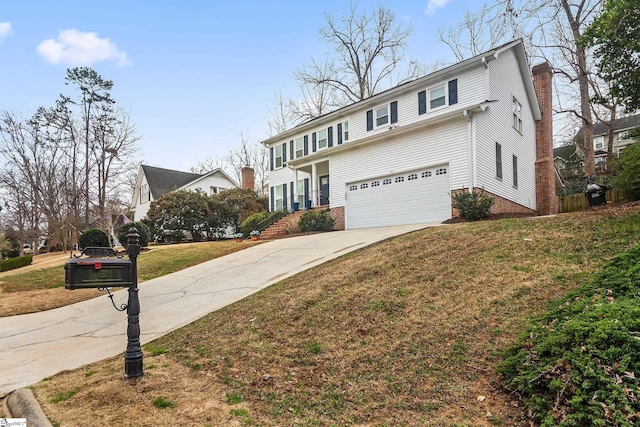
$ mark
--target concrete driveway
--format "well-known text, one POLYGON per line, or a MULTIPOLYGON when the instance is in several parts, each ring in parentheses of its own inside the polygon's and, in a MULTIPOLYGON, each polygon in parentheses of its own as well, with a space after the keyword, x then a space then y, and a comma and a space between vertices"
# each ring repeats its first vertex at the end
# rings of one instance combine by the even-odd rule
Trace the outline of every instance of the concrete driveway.
MULTIPOLYGON (((194 321, 207 314, 241 299, 283 279, 344 254, 382 240, 437 224, 414 225, 343 231, 310 235, 270 241, 181 271, 139 284, 141 311, 140 319, 142 344, 146 343, 194 321)), ((123 353, 126 347, 127 313, 116 311, 106 296, 96 298, 45 312, 0 318, 0 396, 22 387, 36 383, 63 370, 68 370, 123 353)), ((127 302, 127 290, 116 292, 114 300, 119 305, 127 302)))

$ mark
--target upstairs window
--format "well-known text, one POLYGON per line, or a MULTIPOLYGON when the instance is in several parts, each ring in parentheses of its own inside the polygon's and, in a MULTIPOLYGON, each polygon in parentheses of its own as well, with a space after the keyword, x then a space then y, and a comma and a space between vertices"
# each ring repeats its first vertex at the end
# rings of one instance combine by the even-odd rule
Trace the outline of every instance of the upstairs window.
POLYGON ((214 195, 219 193, 219 188, 215 186, 210 186, 210 190, 209 193, 210 195, 214 195))
POLYGON ((275 150, 275 157, 274 155, 275 161, 275 168, 281 168, 283 165, 283 149, 281 144, 279 144, 275 147, 274 152, 275 150))
POLYGON ((513 127, 519 132, 522 133, 522 106, 514 96, 512 99, 513 127))
POLYGON ((299 158, 303 156, 304 152, 304 139, 303 137, 299 137, 294 140, 295 152, 295 158, 299 158))
POLYGON ((318 149, 322 149, 327 148, 328 144, 327 139, 327 129, 323 129, 319 131, 318 130, 317 135, 318 149))
POLYGON ((346 121, 342 123, 343 142, 344 141, 348 141, 349 137, 349 123, 350 122, 346 121))
POLYGON ((597 150, 603 150, 604 148, 604 136, 599 136, 594 138, 594 149, 597 150))
POLYGON ((376 127, 382 126, 385 125, 389 123, 389 113, 388 106, 386 105, 376 109, 375 112, 376 127))
POLYGON ((149 184, 144 184, 141 186, 140 195, 140 203, 146 203, 150 201, 150 191, 148 185, 149 184))
POLYGON ((435 109, 446 105, 446 97, 445 84, 440 86, 436 87, 429 90, 429 101, 430 109, 435 109))

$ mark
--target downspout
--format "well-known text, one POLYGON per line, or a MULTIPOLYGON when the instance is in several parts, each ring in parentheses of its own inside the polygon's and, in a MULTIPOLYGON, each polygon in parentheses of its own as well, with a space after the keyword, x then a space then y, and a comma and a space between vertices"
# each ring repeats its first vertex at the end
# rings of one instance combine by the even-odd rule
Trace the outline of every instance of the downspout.
POLYGON ((477 177, 476 176, 476 167, 475 163, 476 155, 476 142, 475 121, 473 112, 468 110, 464 110, 462 114, 467 123, 468 156, 469 169, 468 184, 469 188, 469 192, 472 192, 475 187, 477 177))

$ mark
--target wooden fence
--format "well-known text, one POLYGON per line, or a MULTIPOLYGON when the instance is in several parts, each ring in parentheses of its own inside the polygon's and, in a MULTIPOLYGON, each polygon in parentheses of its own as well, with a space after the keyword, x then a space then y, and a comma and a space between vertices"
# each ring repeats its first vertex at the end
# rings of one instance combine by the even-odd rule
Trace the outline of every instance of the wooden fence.
MULTIPOLYGON (((560 213, 573 212, 583 210, 589 208, 588 198, 582 193, 575 194, 564 196, 559 196, 560 213)), ((620 190, 607 190, 606 195, 606 199, 608 203, 617 203, 625 201, 620 190)))

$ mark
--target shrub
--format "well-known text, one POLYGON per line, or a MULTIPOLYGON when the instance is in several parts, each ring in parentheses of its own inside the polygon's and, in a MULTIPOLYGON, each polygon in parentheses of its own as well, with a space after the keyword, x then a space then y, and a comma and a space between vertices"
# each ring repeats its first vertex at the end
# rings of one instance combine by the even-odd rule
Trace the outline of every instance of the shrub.
POLYGON ((150 229, 145 223, 141 222, 133 222, 128 224, 125 224, 118 228, 117 234, 117 238, 121 245, 126 248, 128 241, 128 237, 129 230, 132 225, 135 226, 138 232, 140 245, 142 247, 147 247, 149 243, 150 239, 150 229))
POLYGON ((498 368, 505 375, 507 388, 523 393, 526 404, 530 406, 538 423, 543 426, 558 425, 562 426, 585 425, 602 426, 606 425, 627 426, 635 425, 640 408, 636 394, 640 384, 640 345, 640 308, 637 302, 640 289, 640 245, 613 258, 593 280, 556 302, 547 313, 531 322, 526 333, 521 337, 518 344, 507 351, 505 360, 498 368))
POLYGON ((108 236, 103 230, 96 228, 86 229, 80 236, 79 239, 79 245, 81 249, 88 247, 94 246, 101 247, 110 247, 108 236))
POLYGON ((32 264, 32 255, 24 255, 26 256, 21 256, 0 261, 0 272, 5 271, 13 270, 25 266, 32 264))
POLYGON ((310 210, 303 213, 300 218, 298 223, 298 227, 302 232, 313 231, 329 231, 333 230, 334 224, 334 219, 330 217, 326 211, 322 210, 310 210))
POLYGON ((244 237, 248 237, 253 230, 258 230, 257 225, 271 215, 273 213, 267 212, 259 212, 249 216, 249 217, 242 222, 241 229, 244 237))
POLYGON ((458 211, 461 217, 468 220, 473 221, 486 218, 490 215, 490 210, 494 203, 494 198, 488 195, 483 191, 475 191, 469 192, 464 189, 453 196, 453 205, 458 211))
POLYGON ((634 143, 626 147, 615 164, 615 176, 612 182, 616 188, 620 189, 627 200, 640 200, 640 144, 634 143))

